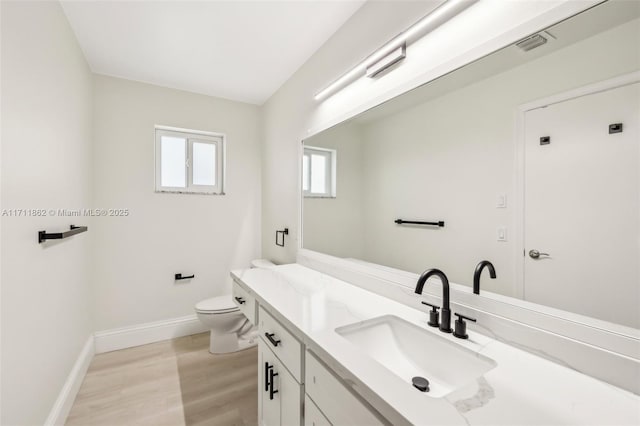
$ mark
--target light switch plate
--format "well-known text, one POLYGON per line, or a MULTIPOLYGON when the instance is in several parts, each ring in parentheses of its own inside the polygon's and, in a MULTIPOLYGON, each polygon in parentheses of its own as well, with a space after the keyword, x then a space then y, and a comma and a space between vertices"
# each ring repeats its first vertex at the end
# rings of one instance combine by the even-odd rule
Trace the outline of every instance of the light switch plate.
POLYGON ((507 198, 506 194, 502 193, 500 195, 499 193, 496 199, 496 208, 506 208, 507 204, 507 198))
POLYGON ((507 240, 507 231, 506 227, 498 227, 497 230, 497 241, 504 242, 508 241, 507 240))

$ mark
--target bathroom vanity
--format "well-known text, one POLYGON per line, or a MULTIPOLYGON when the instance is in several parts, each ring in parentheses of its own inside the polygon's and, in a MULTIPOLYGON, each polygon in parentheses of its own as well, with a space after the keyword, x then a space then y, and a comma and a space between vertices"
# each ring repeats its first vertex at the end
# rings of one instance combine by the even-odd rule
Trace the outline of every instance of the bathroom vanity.
POLYGON ((414 308, 298 264, 291 264, 268 269, 254 269, 232 272, 234 291, 241 292, 246 300, 250 300, 260 333, 259 352, 259 425, 304 425, 445 424, 532 424, 636 424, 640 423, 639 396, 471 330, 468 339, 458 339, 427 325, 429 311, 420 303, 423 297, 416 295, 414 308), (412 376, 424 376, 430 383, 430 392, 423 392, 412 385, 412 376))

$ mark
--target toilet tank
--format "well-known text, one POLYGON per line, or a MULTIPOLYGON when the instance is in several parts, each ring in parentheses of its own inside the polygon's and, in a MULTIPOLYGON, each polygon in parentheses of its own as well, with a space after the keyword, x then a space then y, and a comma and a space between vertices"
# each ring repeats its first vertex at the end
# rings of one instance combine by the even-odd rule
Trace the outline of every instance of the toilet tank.
POLYGON ((251 268, 262 268, 266 269, 271 268, 276 266, 275 264, 270 261, 266 259, 256 259, 251 261, 251 268))

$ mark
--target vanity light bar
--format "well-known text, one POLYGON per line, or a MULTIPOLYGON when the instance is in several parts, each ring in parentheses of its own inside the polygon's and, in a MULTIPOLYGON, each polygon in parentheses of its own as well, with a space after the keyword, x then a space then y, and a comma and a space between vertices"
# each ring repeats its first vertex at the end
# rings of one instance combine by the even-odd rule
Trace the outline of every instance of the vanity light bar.
POLYGON ((479 0, 448 0, 428 14, 363 60, 353 68, 316 94, 314 99, 319 101, 330 96, 362 76, 366 75, 367 69, 403 46, 421 38, 458 14, 472 5, 479 0))

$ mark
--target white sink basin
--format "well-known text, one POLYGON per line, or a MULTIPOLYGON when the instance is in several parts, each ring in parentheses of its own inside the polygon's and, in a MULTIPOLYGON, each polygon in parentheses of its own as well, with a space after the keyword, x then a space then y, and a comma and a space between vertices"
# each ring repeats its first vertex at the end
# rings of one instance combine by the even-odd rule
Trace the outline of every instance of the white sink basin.
POLYGON ((432 333, 395 316, 388 315, 338 328, 335 331, 403 380, 407 382, 408 386, 412 386, 412 380, 415 376, 426 378, 429 382, 429 391, 424 394, 433 397, 442 397, 472 382, 496 366, 495 361, 461 346, 455 343, 451 334, 443 335, 432 333))

